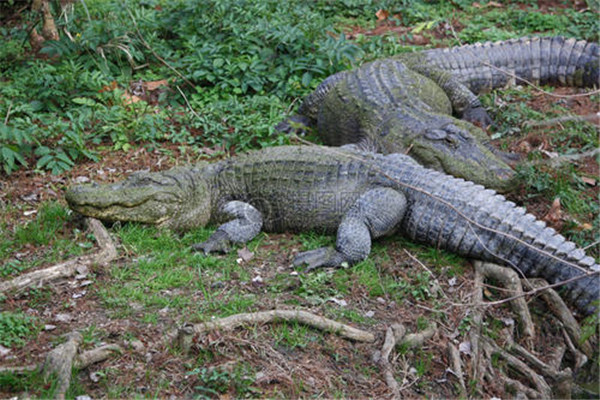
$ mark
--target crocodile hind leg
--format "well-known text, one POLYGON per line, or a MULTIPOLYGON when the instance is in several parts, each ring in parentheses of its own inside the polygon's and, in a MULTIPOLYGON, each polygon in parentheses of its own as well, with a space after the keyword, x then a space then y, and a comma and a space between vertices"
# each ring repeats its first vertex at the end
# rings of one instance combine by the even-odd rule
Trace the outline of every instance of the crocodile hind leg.
POLYGON ((218 227, 216 231, 206 241, 192 245, 193 251, 202 251, 206 254, 214 252, 220 252, 225 253, 229 251, 231 243, 246 243, 255 237, 261 230, 263 222, 262 214, 254 207, 247 203, 239 201, 232 201, 227 203, 222 207, 221 211, 228 216, 236 218, 218 227))
POLYGON ((358 198, 355 203, 351 206, 343 218, 338 229, 335 248, 325 247, 300 253, 296 256, 293 262, 293 266, 308 265, 307 270, 311 270, 320 267, 338 267, 344 265, 351 265, 363 260, 368 256, 371 250, 371 240, 394 232, 403 217, 407 203, 404 194, 393 189, 381 187, 369 190, 358 198))

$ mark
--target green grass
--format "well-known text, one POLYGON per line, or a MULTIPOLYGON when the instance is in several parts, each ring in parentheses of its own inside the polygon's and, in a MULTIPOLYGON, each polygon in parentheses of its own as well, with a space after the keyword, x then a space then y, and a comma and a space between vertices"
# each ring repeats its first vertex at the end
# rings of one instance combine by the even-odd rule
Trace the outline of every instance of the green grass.
POLYGON ((70 212, 66 207, 55 202, 41 204, 38 210, 35 219, 23 225, 16 225, 13 230, 2 229, 4 239, 0 243, 0 277, 5 278, 16 275, 31 268, 41 265, 57 262, 71 256, 79 255, 93 247, 92 237, 84 234, 70 225, 70 212), (43 249, 40 254, 36 253, 34 257, 29 256, 27 249, 33 248, 43 249))
POLYGON ((18 313, 7 311, 2 311, 0 314, 0 345, 7 347, 23 347, 29 341, 35 338, 40 330, 40 326, 37 318, 22 313, 18 313))

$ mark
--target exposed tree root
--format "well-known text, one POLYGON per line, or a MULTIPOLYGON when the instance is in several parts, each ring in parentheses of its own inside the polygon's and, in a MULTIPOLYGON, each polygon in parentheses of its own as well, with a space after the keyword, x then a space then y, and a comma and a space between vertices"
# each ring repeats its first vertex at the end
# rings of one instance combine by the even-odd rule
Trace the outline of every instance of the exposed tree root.
POLYGON ((17 367, 4 367, 0 368, 0 372, 8 372, 16 374, 20 374, 27 373, 39 370, 45 379, 56 379, 58 382, 57 390, 55 394, 55 398, 60 399, 64 399, 70 384, 73 368, 78 369, 85 369, 91 365, 102 361, 108 358, 115 353, 122 353, 123 349, 118 345, 114 344, 106 345, 78 354, 79 347, 83 341, 82 335, 76 331, 66 334, 67 341, 57 346, 47 354, 45 359, 41 366, 32 365, 17 367))
POLYGON ((88 227, 94 235, 99 246, 100 250, 95 253, 74 258, 47 268, 27 273, 6 282, 0 282, 0 293, 5 293, 13 290, 20 291, 26 288, 40 286, 45 282, 74 275, 78 269, 96 264, 104 265, 116 258, 117 254, 116 248, 106 229, 99 220, 88 218, 87 223, 88 227))
MULTIPOLYGON (((563 325, 566 331, 574 343, 578 344, 580 350, 589 357, 593 352, 592 346, 587 342, 580 344, 581 340, 581 329, 574 317, 572 313, 557 292, 551 289, 547 289, 538 293, 552 312, 559 320, 563 325)), ((528 290, 544 288, 548 286, 548 283, 542 279, 530 279, 522 282, 528 290)))
MULTIPOLYGON (((561 369, 565 353, 568 348, 575 357, 575 370, 588 360, 584 353, 592 351, 590 343, 579 345, 581 351, 572 344, 580 342, 581 330, 574 317, 558 294, 544 281, 540 279, 525 280, 521 282, 515 272, 506 268, 487 263, 475 262, 475 277, 473 299, 475 305, 470 314, 473 324, 470 332, 471 350, 472 354, 470 380, 478 383, 472 395, 478 397, 482 395, 480 384, 484 379, 490 382, 500 382, 518 398, 571 398, 571 394, 582 391, 575 385, 571 367, 561 369), (546 362, 532 351, 529 346, 525 347, 515 341, 513 337, 514 327, 503 329, 502 346, 498 345, 495 341, 482 334, 484 311, 483 291, 485 278, 492 278, 508 288, 512 295, 510 301, 514 311, 521 321, 521 334, 528 344, 540 343, 544 340, 536 340, 535 333, 528 308, 524 301, 524 294, 521 287, 521 283, 529 290, 534 290, 547 304, 552 313, 551 317, 556 318, 564 335, 565 343, 557 345, 551 353, 546 354, 546 362), (492 362, 493 357, 499 358, 504 368, 495 368, 492 362)), ((460 359, 455 355, 458 351, 449 343, 449 356, 454 372, 460 368, 460 359)))
POLYGON ((510 302, 511 306, 518 317, 521 324, 523 333, 527 339, 532 339, 535 335, 535 328, 529 310, 527 303, 523 295, 523 290, 521 285, 521 281, 518 274, 513 270, 505 267, 490 263, 476 261, 474 264, 476 269, 482 274, 484 278, 492 278, 500 283, 509 291, 511 296, 518 296, 510 302))
POLYGON ((58 381, 58 387, 55 396, 58 399, 64 399, 66 392, 69 388, 74 360, 79 346, 83 340, 82 335, 78 332, 72 332, 67 335, 67 342, 63 343, 52 350, 47 354, 45 361, 42 367, 42 374, 47 380, 55 374, 58 381))
POLYGON ((458 388, 460 398, 466 398, 467 394, 466 387, 459 350, 455 345, 450 342, 449 341, 447 346, 448 352, 448 358, 449 358, 453 375, 457 377, 459 385, 458 388))
POLYGON ((387 385, 392 393, 393 398, 397 399, 401 398, 401 390, 396 379, 393 374, 391 364, 389 360, 390 355, 395 346, 400 345, 409 348, 415 348, 423 346, 424 342, 430 339, 437 331, 437 327, 434 323, 426 329, 418 333, 406 334, 406 328, 401 324, 395 324, 387 328, 383 345, 381 351, 376 351, 373 355, 373 361, 380 366, 387 385))
POLYGON ((372 342, 376 339, 372 333, 355 328, 305 311, 297 310, 273 310, 261 312, 238 314, 208 322, 191 325, 186 325, 181 328, 172 331, 167 334, 166 338, 168 342, 173 342, 185 352, 188 352, 191 347, 192 341, 195 336, 218 329, 231 330, 246 324, 258 324, 271 323, 279 321, 293 321, 307 325, 321 330, 334 332, 347 339, 364 342, 372 342))

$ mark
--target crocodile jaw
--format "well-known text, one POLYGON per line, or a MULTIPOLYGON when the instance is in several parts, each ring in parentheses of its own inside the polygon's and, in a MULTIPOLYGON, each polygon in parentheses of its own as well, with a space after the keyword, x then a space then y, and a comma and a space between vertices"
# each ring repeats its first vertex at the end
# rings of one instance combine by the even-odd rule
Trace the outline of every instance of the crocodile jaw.
POLYGON ((486 187, 501 192, 511 191, 516 186, 515 172, 482 144, 474 141, 460 143, 456 148, 444 143, 437 143, 429 141, 414 140, 409 154, 422 164, 434 169, 444 171, 453 176, 467 180, 471 180, 486 187))
POLYGON ((156 181, 149 181, 139 182, 133 175, 127 180, 119 183, 103 185, 93 184, 76 186, 68 189, 65 196, 70 208, 85 216, 111 222, 118 221, 124 221, 137 222, 165 227, 176 230, 183 230, 205 225, 210 218, 210 196, 206 190, 191 193, 177 185, 166 185, 162 182, 156 181))

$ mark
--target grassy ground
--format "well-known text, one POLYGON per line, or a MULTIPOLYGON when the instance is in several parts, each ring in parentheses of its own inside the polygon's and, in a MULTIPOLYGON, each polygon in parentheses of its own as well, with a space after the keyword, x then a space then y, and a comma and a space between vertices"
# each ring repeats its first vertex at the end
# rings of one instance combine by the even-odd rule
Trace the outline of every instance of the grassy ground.
MULTIPOLYGON (((144 2, 86 1, 87 11, 78 2, 58 24, 72 35, 50 44, 36 57, 27 46, 26 30, 34 20, 32 16, 10 17, 0 31, 6 43, 0 50, 0 114, 5 117, 0 129, 0 205, 0 276, 2 280, 91 251, 95 245, 78 218, 67 211, 62 194, 63 187, 88 179, 103 182, 114 181, 137 169, 157 170, 202 159, 215 159, 251 148, 287 143, 287 138, 275 135, 272 127, 327 75, 378 57, 425 46, 445 46, 533 34, 563 34, 597 41, 598 17, 585 2, 480 2, 361 2, 235 2, 152 1, 144 2), (194 87, 188 85, 170 69, 177 69, 194 87), (169 64, 156 60, 153 51, 169 64)), ((182 234, 131 224, 112 226, 110 231, 119 245, 119 258, 106 267, 94 267, 77 278, 43 285, 20 295, 6 293, 0 299, 0 362, 6 366, 39 363, 69 330, 82 330, 85 349, 103 343, 126 342, 125 353, 75 374, 68 397, 87 394, 93 397, 359 397, 378 397, 390 395, 379 370, 371 361, 373 345, 359 344, 290 322, 208 334, 190 356, 152 345, 172 327, 240 313, 278 308, 299 308, 377 333, 379 347, 385 328, 398 321, 417 332, 434 320, 442 331, 419 350, 396 349, 393 372, 407 397, 457 397, 457 380, 448 375, 447 342, 466 342, 472 322, 468 305, 474 277, 470 261, 397 238, 376 242, 370 259, 350 268, 306 274, 289 268, 294 253, 333 243, 333 237, 310 234, 262 234, 247 245, 248 253, 206 257, 189 252, 190 245, 207 238, 213 227, 182 234)), ((588 116, 598 112, 598 96, 570 97, 578 90, 543 88, 554 95, 531 88, 518 88, 486 95, 483 100, 497 123, 491 136, 499 147, 523 154, 527 160, 519 168, 521 187, 511 198, 599 257, 598 159, 593 157, 552 165, 546 160, 598 148, 598 119, 545 122, 566 115, 588 116)), ((56 388, 37 376, 0 373, 0 395, 50 397, 56 388)), ((545 310, 535 302, 539 331, 547 339, 535 347, 541 357, 549 352, 561 332, 544 317, 545 310)), ((486 334, 495 338, 513 316, 507 306, 498 306, 486 312, 486 334)), ((506 396, 503 386, 490 384, 479 396, 506 396)), ((501 293, 489 290, 488 299, 501 299, 501 293)))

